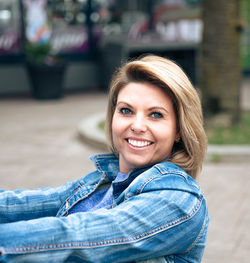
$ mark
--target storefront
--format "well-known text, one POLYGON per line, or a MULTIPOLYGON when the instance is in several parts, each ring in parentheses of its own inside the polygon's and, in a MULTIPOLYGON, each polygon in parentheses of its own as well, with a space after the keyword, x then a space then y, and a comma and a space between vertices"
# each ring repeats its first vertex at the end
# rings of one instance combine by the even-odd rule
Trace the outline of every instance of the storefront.
MULTIPOLYGON (((25 74, 24 69, 20 68, 25 61, 24 48, 24 43, 28 40, 35 42, 49 41, 51 45, 53 54, 57 54, 67 60, 69 65, 65 82, 66 89, 88 87, 106 88, 113 70, 125 59, 147 53, 154 53, 172 58, 183 67, 194 83, 196 79, 196 55, 199 43, 201 39, 202 25, 200 17, 200 0, 76 0, 0 0, 0 75, 2 76, 6 70, 1 71, 6 64, 11 65, 11 71, 18 62, 19 75, 25 74)), ((20 88, 20 81, 13 90, 25 88, 28 84, 24 81, 20 88)), ((10 87, 13 83, 7 83, 3 86, 10 87)), ((6 76, 3 76, 7 82, 9 81, 6 76)))
POLYGON ((7 62, 19 60, 22 52, 22 33, 21 12, 19 0, 1 0, 0 3, 0 62, 7 62))

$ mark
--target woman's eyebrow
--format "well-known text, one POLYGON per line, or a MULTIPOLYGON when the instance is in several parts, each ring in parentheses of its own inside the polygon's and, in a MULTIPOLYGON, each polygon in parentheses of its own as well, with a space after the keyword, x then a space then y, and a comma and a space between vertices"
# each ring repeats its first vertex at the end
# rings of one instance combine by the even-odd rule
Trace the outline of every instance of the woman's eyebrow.
POLYGON ((123 101, 118 101, 117 104, 117 106, 121 104, 131 107, 134 107, 132 105, 127 102, 123 101))
POLYGON ((165 113, 169 113, 169 112, 165 107, 159 106, 152 106, 154 107, 150 107, 149 110, 150 111, 157 110, 161 110, 167 112, 165 113))
MULTIPOLYGON (((158 111, 156 110, 161 111, 165 111, 166 113, 170 113, 169 112, 165 107, 161 106, 151 106, 153 107, 149 107, 148 110, 149 111, 158 111)), ((133 105, 132 105, 125 101, 118 101, 116 106, 122 105, 127 106, 131 108, 133 108, 133 105)))

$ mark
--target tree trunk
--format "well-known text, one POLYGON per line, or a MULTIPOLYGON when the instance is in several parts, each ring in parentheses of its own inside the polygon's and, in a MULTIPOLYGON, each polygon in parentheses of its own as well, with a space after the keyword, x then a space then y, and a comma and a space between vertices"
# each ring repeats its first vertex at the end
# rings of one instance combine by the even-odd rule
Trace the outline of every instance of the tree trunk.
POLYGON ((200 76, 199 83, 202 93, 202 98, 205 115, 214 114, 221 112, 226 112, 230 114, 232 122, 238 122, 240 118, 240 107, 239 103, 241 82, 240 44, 239 11, 240 13, 239 0, 218 0, 214 1, 208 0, 203 0, 202 14, 204 26, 203 33, 203 40, 201 45, 200 60, 200 76))

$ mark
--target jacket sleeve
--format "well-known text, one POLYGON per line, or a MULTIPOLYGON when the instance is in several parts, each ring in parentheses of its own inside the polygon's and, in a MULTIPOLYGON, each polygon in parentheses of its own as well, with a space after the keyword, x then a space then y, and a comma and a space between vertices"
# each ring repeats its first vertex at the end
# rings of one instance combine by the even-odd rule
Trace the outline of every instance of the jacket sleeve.
MULTIPOLYGON (((60 218, 50 217, 33 220, 0 225, 0 246, 3 262, 58 262, 125 262, 136 261, 179 253, 187 251, 193 247, 204 229, 206 218, 206 205, 202 195, 198 196, 191 192, 172 189, 161 189, 154 191, 147 190, 146 183, 135 192, 127 192, 125 199, 117 206, 109 210, 102 209, 92 212, 74 214, 60 218)), ((147 185, 152 183, 156 184, 161 183, 161 178, 154 178, 147 185)))
POLYGON ((68 183, 63 186, 58 187, 54 188, 43 188, 31 190, 26 189, 13 191, 7 190, 0 190, 0 223, 8 223, 23 220, 28 220, 48 216, 55 216, 58 210, 69 193, 69 190, 73 183, 68 183))

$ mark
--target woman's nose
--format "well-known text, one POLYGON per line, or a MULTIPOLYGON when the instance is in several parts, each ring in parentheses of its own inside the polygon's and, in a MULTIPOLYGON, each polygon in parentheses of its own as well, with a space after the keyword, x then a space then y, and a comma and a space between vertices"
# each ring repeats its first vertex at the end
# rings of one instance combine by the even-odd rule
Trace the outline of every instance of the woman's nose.
POLYGON ((131 124, 131 130, 136 133, 146 132, 145 131, 147 130, 146 121, 144 117, 140 115, 136 115, 132 123, 131 124))

